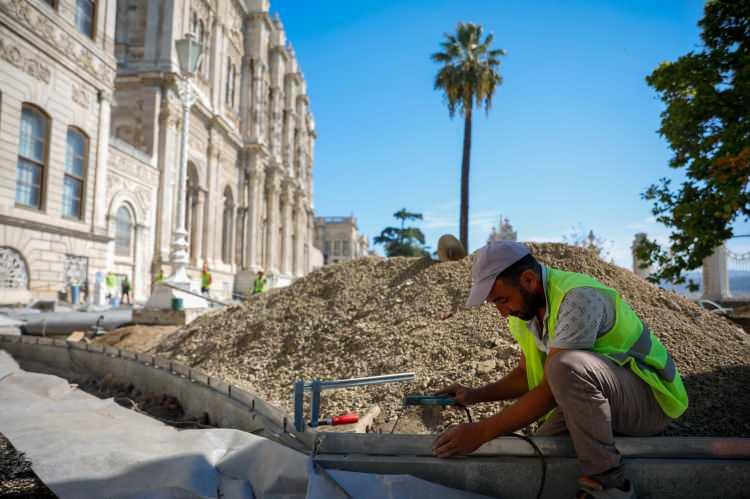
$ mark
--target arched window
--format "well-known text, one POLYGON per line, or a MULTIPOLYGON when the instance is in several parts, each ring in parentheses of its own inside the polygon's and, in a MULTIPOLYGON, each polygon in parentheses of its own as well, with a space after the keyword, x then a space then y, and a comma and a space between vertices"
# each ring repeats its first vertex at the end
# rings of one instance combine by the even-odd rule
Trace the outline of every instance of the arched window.
POLYGON ((133 225, 130 212, 125 206, 121 206, 116 213, 115 224, 115 255, 118 256, 127 257, 131 256, 132 236, 133 225))
POLYGON ((94 0, 75 0, 75 25, 80 32, 91 38, 94 38, 95 30, 94 32, 95 22, 95 12, 96 6, 94 0))
POLYGON ((49 118, 41 111, 31 105, 23 105, 20 128, 16 189, 16 204, 38 209, 42 209, 43 203, 43 182, 46 171, 49 143, 49 118))
POLYGON ((87 165, 88 149, 88 138, 80 131, 72 127, 68 129, 66 145, 65 167, 63 197, 63 215, 69 217, 81 219, 83 215, 82 205, 85 181, 85 174, 87 165))

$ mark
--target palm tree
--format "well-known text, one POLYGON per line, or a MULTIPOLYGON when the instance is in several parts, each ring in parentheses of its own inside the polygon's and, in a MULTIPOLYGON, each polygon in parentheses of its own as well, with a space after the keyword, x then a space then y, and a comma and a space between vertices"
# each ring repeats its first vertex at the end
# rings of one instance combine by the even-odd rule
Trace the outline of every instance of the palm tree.
POLYGON ((441 44, 443 51, 432 54, 431 59, 435 62, 443 64, 435 78, 434 89, 443 91, 450 117, 454 118, 456 111, 465 116, 461 178, 460 232, 460 241, 468 252, 469 178, 473 106, 484 107, 487 114, 491 107, 493 95, 497 87, 502 84, 502 78, 498 72, 500 62, 499 58, 505 54, 505 50, 489 48, 494 38, 492 34, 487 34, 482 42, 483 30, 481 25, 461 22, 457 26, 455 35, 446 33, 441 44))

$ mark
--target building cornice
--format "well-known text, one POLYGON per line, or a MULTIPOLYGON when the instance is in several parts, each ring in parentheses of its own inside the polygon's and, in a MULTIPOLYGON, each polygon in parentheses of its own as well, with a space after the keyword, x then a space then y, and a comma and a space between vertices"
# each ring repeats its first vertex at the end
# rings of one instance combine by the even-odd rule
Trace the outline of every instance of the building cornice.
POLYGON ((96 242, 107 243, 113 240, 111 237, 73 229, 66 228, 46 223, 28 220, 7 215, 0 214, 0 225, 7 225, 29 230, 40 231, 58 235, 88 240, 96 242))
POLYGON ((269 31, 273 30, 275 27, 272 21, 268 12, 260 11, 256 11, 248 13, 248 18, 251 20, 256 20, 260 19, 266 26, 269 31))

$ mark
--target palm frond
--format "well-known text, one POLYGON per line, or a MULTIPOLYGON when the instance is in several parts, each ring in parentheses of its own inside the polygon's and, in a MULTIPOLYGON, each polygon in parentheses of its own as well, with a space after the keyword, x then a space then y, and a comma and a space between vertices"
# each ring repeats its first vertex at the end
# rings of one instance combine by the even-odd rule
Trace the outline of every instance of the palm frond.
POLYGON ((491 49, 495 34, 489 32, 485 37, 482 25, 466 22, 458 22, 455 33, 445 33, 440 44, 442 50, 431 55, 433 61, 442 65, 435 77, 434 88, 443 92, 444 99, 451 118, 458 112, 462 114, 470 107, 484 108, 487 113, 492 105, 492 99, 496 90, 502 83, 502 78, 499 73, 500 59, 506 52, 502 49, 491 49))

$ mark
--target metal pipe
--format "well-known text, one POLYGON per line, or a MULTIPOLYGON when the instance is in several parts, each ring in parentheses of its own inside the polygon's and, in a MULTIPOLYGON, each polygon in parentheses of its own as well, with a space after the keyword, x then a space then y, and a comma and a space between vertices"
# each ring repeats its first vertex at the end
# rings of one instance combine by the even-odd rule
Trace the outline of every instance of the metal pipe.
MULTIPOLYGON (((411 381, 415 379, 415 373, 414 372, 404 373, 385 375, 357 378, 339 380, 323 381, 319 382, 321 390, 337 389, 349 387, 380 384, 395 382, 411 381)), ((313 387, 313 383, 306 383, 304 386, 305 391, 311 391, 313 387)))

